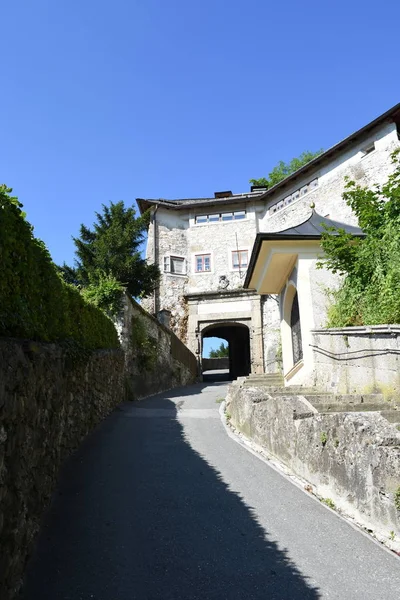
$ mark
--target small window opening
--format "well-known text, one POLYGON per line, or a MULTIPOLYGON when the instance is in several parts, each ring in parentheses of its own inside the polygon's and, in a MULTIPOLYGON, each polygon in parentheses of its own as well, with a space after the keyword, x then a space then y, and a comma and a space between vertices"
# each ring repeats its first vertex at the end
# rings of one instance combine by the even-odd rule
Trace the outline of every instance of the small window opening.
POLYGON ((373 143, 367 146, 363 149, 362 150, 362 158, 363 158, 374 151, 375 149, 375 144, 373 141, 373 143))

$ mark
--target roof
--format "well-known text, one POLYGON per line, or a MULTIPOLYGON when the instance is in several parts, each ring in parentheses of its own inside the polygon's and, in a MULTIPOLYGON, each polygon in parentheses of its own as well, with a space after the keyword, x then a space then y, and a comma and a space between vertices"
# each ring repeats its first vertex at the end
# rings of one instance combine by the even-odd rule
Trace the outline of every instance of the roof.
POLYGON ((195 207, 204 207, 236 204, 240 204, 260 198, 263 194, 262 190, 240 194, 233 194, 229 196, 220 198, 202 198, 180 199, 168 200, 160 198, 158 199, 146 199, 136 198, 139 208, 142 213, 153 205, 157 205, 176 210, 185 209, 195 207))
POLYGON ((316 239, 320 238, 322 233, 325 232, 327 227, 333 227, 336 229, 342 229, 346 232, 355 236, 364 237, 365 235, 363 231, 358 227, 332 220, 326 217, 322 217, 313 209, 309 217, 302 223, 298 225, 276 233, 261 233, 260 236, 268 236, 263 239, 316 239))
MULTIPOLYGON (((257 259, 263 242, 266 241, 281 241, 292 240, 296 241, 305 240, 316 240, 321 239, 322 233, 326 232, 326 228, 331 228, 340 229, 356 237, 365 237, 365 233, 358 227, 332 220, 321 216, 313 210, 308 218, 300 224, 282 231, 276 232, 266 232, 257 234, 253 248, 243 287, 247 288, 250 282, 257 259)), ((337 235, 336 231, 331 235, 337 235)))
POLYGON ((237 194, 224 198, 199 198, 168 200, 164 199, 136 199, 141 213, 153 205, 162 205, 168 208, 177 210, 192 207, 201 207, 214 204, 218 205, 239 203, 245 201, 250 201, 255 199, 267 201, 270 196, 290 185, 294 180, 310 171, 314 170, 329 161, 335 155, 343 151, 349 146, 365 136, 375 128, 387 122, 392 121, 396 122, 400 128, 400 102, 393 107, 366 125, 332 147, 266 191, 265 192, 259 191, 241 194, 237 194))

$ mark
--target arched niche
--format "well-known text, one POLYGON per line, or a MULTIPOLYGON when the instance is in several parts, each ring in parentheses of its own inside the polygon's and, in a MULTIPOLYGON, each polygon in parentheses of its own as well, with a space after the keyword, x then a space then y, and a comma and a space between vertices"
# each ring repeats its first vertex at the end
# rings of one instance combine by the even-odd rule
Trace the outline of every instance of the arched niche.
POLYGON ((298 296, 296 287, 293 281, 289 281, 285 293, 283 304, 283 316, 281 328, 282 344, 282 354, 284 375, 286 374, 298 363, 303 359, 303 351, 300 316, 298 296))

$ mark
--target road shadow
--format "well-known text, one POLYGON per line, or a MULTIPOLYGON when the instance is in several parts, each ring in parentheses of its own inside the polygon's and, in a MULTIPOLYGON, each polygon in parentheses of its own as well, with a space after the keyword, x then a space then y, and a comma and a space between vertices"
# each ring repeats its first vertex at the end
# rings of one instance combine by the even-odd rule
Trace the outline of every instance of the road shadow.
MULTIPOLYGON (((220 475, 187 442, 173 402, 160 397, 156 399, 157 406, 165 409, 165 415, 146 418, 140 417, 141 411, 130 411, 128 404, 115 411, 85 441, 63 468, 58 489, 42 527, 35 554, 30 562, 22 595, 23 600, 224 600, 308 600, 320 598, 319 593, 259 524, 251 508, 225 484, 220 475)), ((154 407, 154 401, 148 403, 150 412, 154 407)), ((145 408, 146 400, 138 403, 145 408)))

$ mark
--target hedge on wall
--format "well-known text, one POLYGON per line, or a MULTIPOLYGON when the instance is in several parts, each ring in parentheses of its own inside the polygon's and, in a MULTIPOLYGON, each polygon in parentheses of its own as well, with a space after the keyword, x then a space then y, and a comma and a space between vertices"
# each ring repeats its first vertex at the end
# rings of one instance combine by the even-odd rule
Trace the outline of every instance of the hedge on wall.
POLYGON ((48 251, 43 242, 34 237, 32 227, 25 219, 19 201, 9 195, 12 190, 3 185, 0 190, 0 335, 16 337, 48 342, 58 342, 72 339, 86 349, 111 348, 119 346, 118 336, 112 321, 99 309, 85 301, 77 289, 63 282, 59 276, 48 251))

